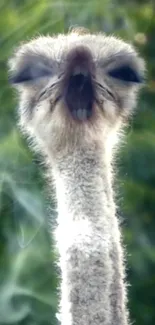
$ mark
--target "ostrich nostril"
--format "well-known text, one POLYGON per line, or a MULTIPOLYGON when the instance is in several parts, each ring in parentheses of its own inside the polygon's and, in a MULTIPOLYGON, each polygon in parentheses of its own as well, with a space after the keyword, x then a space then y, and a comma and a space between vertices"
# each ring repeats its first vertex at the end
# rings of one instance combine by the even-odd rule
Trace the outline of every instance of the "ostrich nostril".
POLYGON ((69 109, 73 117, 79 120, 85 120, 92 116, 92 108, 94 96, 93 93, 93 88, 92 84, 91 77, 88 73, 78 73, 76 74, 74 70, 74 73, 70 76, 67 89, 66 98, 66 102, 69 109))

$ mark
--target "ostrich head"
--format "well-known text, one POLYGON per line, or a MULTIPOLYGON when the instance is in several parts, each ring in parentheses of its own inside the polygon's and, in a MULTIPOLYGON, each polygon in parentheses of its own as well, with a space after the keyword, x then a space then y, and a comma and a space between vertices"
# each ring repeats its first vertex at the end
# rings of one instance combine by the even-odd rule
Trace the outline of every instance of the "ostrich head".
POLYGON ((10 70, 10 81, 18 88, 20 96, 20 105, 19 109, 20 121, 20 125, 23 131, 35 141, 43 151, 55 155, 60 150, 65 150, 69 147, 72 151, 75 146, 89 143, 99 140, 113 144, 115 136, 113 136, 131 113, 135 104, 138 90, 143 81, 144 71, 144 62, 138 55, 132 46, 112 36, 109 37, 102 34, 93 35, 86 31, 79 29, 74 29, 66 35, 40 37, 20 46, 15 53, 9 62, 10 70))

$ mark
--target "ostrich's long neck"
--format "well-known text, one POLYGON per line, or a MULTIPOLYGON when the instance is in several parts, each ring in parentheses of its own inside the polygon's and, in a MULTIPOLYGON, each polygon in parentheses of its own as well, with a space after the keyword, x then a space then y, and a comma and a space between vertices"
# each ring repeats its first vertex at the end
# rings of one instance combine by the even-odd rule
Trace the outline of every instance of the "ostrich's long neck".
POLYGON ((115 215, 115 207, 113 201, 110 177, 111 176, 110 167, 106 161, 103 149, 102 153, 92 148, 78 150, 61 158, 54 171, 58 204, 58 227, 56 233, 60 255, 60 264, 62 272, 61 299, 61 325, 127 325, 127 319, 125 291, 125 286, 123 282, 123 275, 124 275, 122 251, 117 219, 115 215))

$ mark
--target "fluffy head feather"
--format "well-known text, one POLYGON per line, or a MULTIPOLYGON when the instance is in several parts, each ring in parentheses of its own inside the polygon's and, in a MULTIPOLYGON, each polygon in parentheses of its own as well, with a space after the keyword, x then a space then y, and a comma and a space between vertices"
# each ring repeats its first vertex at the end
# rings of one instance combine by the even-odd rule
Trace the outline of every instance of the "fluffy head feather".
POLYGON ((20 104, 19 113, 22 130, 32 137, 49 150, 54 147, 56 152, 61 147, 71 146, 84 141, 90 141, 101 138, 104 142, 112 132, 119 129, 124 118, 126 119, 131 113, 135 104, 138 90, 143 82, 145 69, 144 62, 138 55, 134 48, 123 41, 112 36, 106 36, 103 34, 90 34, 88 30, 81 28, 74 28, 67 34, 54 36, 40 37, 20 46, 12 57, 9 62, 10 72, 10 82, 19 89, 20 97, 20 104))

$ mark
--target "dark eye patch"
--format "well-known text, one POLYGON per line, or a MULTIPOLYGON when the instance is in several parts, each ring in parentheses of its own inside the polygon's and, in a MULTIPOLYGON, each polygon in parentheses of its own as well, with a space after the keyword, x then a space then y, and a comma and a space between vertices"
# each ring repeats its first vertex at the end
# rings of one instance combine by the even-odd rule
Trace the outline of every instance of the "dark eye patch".
POLYGON ((36 79, 46 77, 51 75, 52 74, 52 70, 51 67, 48 67, 43 64, 37 63, 36 61, 36 65, 34 62, 33 64, 31 63, 28 64, 18 71, 11 76, 9 78, 10 83, 15 84, 30 82, 34 82, 36 79))
POLYGON ((122 66, 118 68, 116 68, 108 72, 109 76, 110 76, 117 79, 127 82, 139 83, 143 82, 143 78, 139 75, 138 74, 135 70, 130 67, 126 65, 127 66, 122 66))

